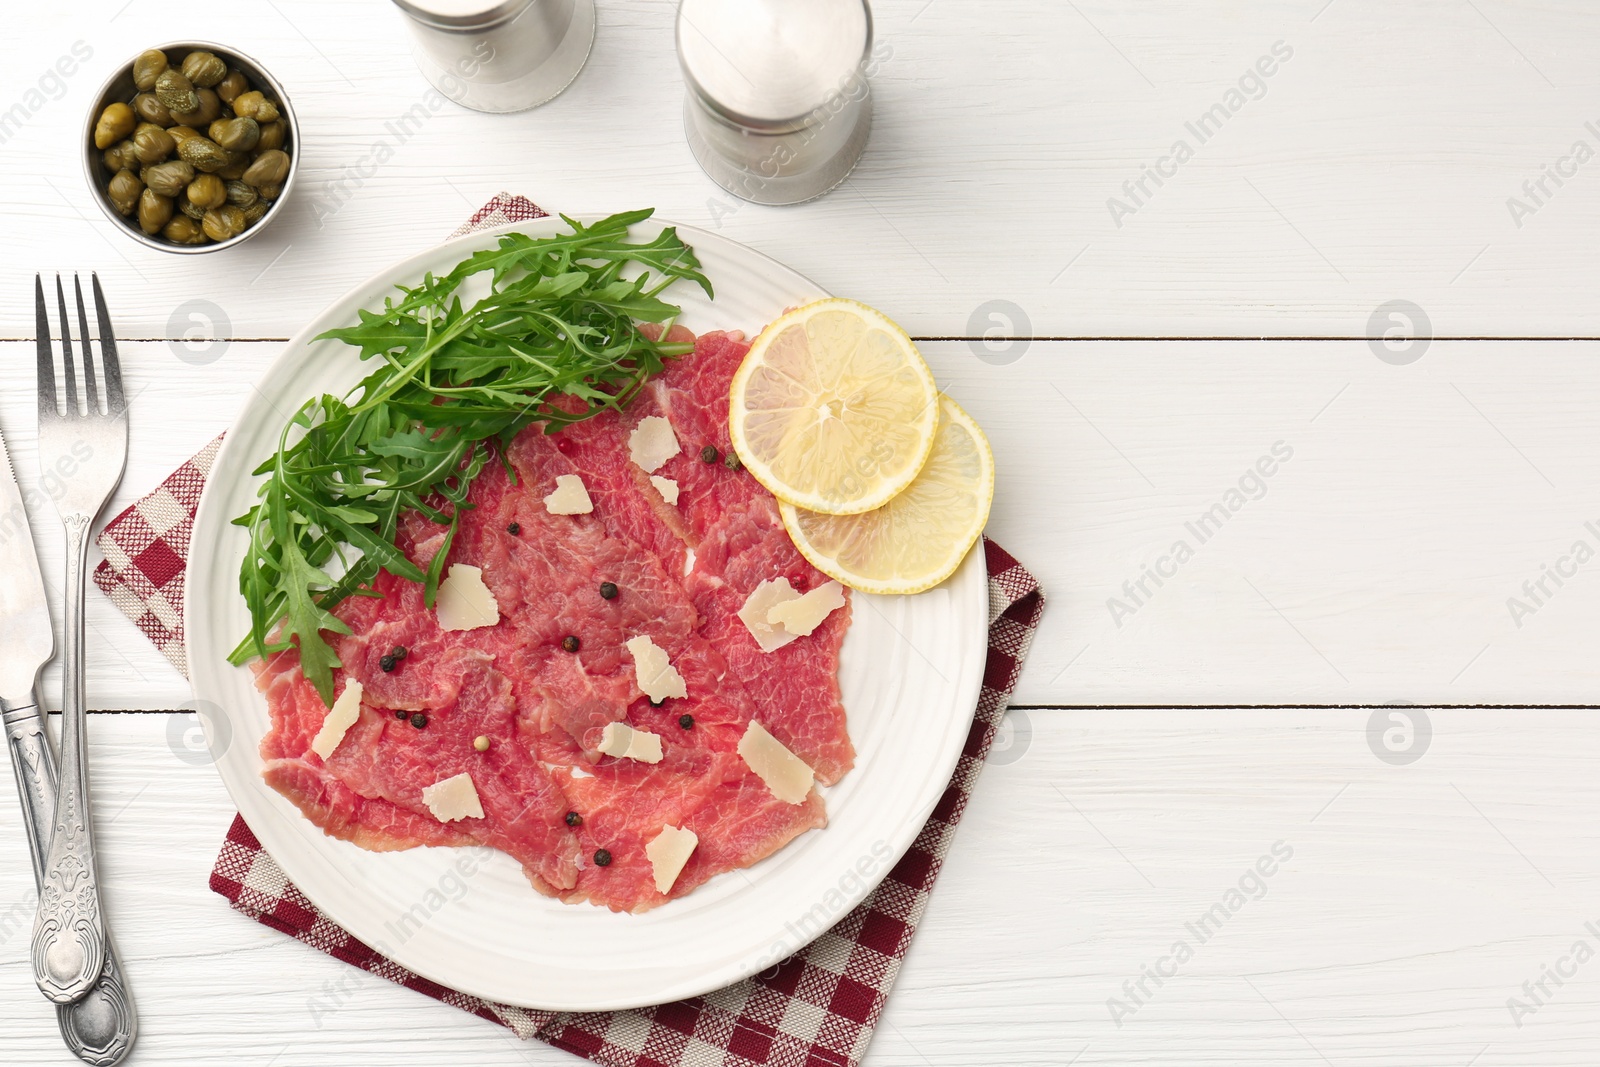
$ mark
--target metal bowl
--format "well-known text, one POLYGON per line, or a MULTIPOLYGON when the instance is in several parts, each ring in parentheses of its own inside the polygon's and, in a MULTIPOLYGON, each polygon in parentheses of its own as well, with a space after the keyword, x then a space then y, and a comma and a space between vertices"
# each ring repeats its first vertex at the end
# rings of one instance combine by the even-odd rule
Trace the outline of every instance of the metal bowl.
POLYGON ((292 192, 299 168, 298 122, 292 104, 280 84, 257 61, 235 49, 204 41, 178 41, 155 46, 170 56, 182 57, 193 51, 209 51, 243 73, 253 88, 261 90, 274 100, 287 125, 283 149, 289 156, 290 164, 280 195, 256 223, 228 240, 197 245, 178 245, 160 236, 146 235, 138 225, 136 215, 125 217, 119 215, 109 201, 106 190, 112 175, 102 160, 102 151, 94 146, 94 127, 102 111, 114 101, 130 102, 137 91, 133 79, 131 58, 117 69, 100 89, 89 112, 83 134, 85 176, 95 201, 120 231, 143 245, 161 251, 180 254, 197 254, 214 252, 243 243, 264 229, 279 213, 292 192))

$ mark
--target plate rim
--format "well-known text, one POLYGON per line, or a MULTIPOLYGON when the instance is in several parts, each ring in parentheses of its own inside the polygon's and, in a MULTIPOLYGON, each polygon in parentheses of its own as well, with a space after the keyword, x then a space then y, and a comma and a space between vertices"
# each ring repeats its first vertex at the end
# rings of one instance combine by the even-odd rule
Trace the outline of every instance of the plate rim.
MULTIPOLYGON (((508 233, 554 231, 568 219, 587 223, 610 217, 596 212, 564 216, 558 214, 497 224, 446 239, 383 267, 328 301, 283 347, 262 372, 253 379, 253 385, 279 376, 297 353, 315 339, 313 331, 332 308, 348 303, 366 308, 375 293, 388 293, 398 280, 416 276, 454 247, 480 246, 508 233)), ((536 1010, 572 1012, 628 1010, 703 995, 755 975, 771 964, 758 946, 742 954, 738 962, 707 971, 697 978, 682 979, 658 995, 612 999, 587 998, 566 1002, 532 1004, 453 973, 444 977, 402 952, 383 953, 397 964, 433 982, 488 1001, 536 1010)), ((213 764, 240 816, 287 877, 328 919, 364 943, 375 943, 354 928, 364 925, 360 916, 336 915, 326 907, 320 884, 309 890, 288 868, 305 869, 296 851, 297 842, 281 839, 277 823, 253 826, 245 809, 252 807, 239 793, 247 789, 250 800, 267 788, 258 781, 236 783, 222 768, 222 757, 232 739, 232 720, 221 730, 208 716, 199 715, 213 764), (274 854, 268 841, 286 845, 274 854), (294 857, 285 864, 281 855, 294 857)), ((905 827, 887 826, 883 835, 889 846, 889 857, 865 883, 861 898, 836 916, 833 923, 791 948, 790 955, 801 951, 872 894, 914 844, 945 790, 962 756, 973 716, 961 714, 951 723, 947 737, 943 737, 937 766, 930 767, 927 795, 905 827)), ((717 233, 654 216, 637 225, 676 229, 691 246, 720 245, 737 256, 756 257, 821 294, 829 291, 770 255, 717 233)), ((966 691, 955 693, 955 707, 976 709, 982 689, 987 646, 988 613, 975 609, 961 643, 970 647, 966 691)), ((203 632, 203 622, 197 617, 207 596, 199 588, 201 567, 190 565, 185 569, 183 618, 186 636, 203 632)), ((192 525, 196 535, 219 522, 211 513, 224 506, 218 478, 207 477, 192 525)), ((978 581, 967 574, 975 568, 984 572, 981 581, 987 586, 987 567, 979 539, 954 575, 939 586, 978 581)), ((226 435, 212 463, 212 471, 220 470, 233 451, 245 447, 242 435, 226 435)), ((204 667, 190 660, 191 688, 198 703, 208 700, 202 692, 204 667)), ((238 425, 248 408, 270 402, 257 390, 229 426, 238 425)), ((210 551, 209 540, 197 536, 191 544, 191 565, 197 551, 202 557, 210 551)), ((366 883, 330 863, 337 874, 352 886, 366 883)), ((230 524, 232 515, 221 518, 222 529, 230 524)), ((226 670, 241 670, 225 663, 226 670)))

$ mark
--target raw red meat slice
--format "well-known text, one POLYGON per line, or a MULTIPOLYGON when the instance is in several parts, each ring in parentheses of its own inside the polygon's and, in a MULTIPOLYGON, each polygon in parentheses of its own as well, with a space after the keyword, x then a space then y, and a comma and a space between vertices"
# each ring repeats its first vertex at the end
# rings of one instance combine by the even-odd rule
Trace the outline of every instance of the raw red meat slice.
POLYGON ((725 516, 708 531, 697 552, 695 567, 686 584, 704 620, 701 631, 726 657, 732 674, 740 678, 748 691, 760 695, 760 708, 755 717, 780 741, 813 768, 819 780, 828 785, 839 780, 853 765, 854 751, 848 735, 837 679, 839 651, 850 618, 850 601, 835 611, 810 635, 771 652, 762 652, 738 614, 750 594, 764 580, 785 577, 797 592, 805 592, 829 580, 809 564, 793 546, 770 499, 757 499, 725 516))
MULTIPOLYGON (((727 387, 748 346, 728 334, 713 333, 651 382, 625 413, 606 413, 547 436, 538 425, 523 432, 475 481, 447 562, 478 567, 500 610, 499 623, 469 631, 443 632, 419 585, 381 572, 370 597, 350 598, 337 611, 353 632, 334 641, 343 665, 335 673, 335 691, 358 679, 364 688, 360 717, 325 763, 309 749, 327 711, 289 651, 256 666, 274 721, 262 745, 267 780, 328 833, 377 849, 478 842, 517 857, 539 891, 628 912, 655 907, 721 873, 754 863, 826 819, 816 791, 798 806, 778 801, 735 751, 750 721, 758 720, 831 783, 853 762, 835 675, 849 608, 835 612, 814 634, 771 654, 762 654, 735 614, 761 579, 783 575, 801 592, 825 580, 788 543, 770 496, 746 471, 727 468, 727 387), (669 505, 629 456, 628 437, 641 420, 654 414, 669 418, 683 450, 655 472, 679 483, 679 503, 669 505), (652 705, 640 690, 626 640, 642 633, 666 650, 689 695, 652 705), (666 824, 694 829, 701 842, 669 894, 657 893, 645 847, 666 824), (440 823, 421 801, 422 788, 460 773, 471 774, 485 817, 440 823), (653 765, 599 754, 604 726, 620 719, 661 737, 664 759, 653 765), (579 474, 595 507, 588 515, 552 516, 542 502, 563 474, 579 474), (612 853, 609 866, 593 862, 601 847, 612 853), (615 583, 617 596, 601 597, 601 582, 615 583), (714 464, 700 457, 707 444, 718 451, 714 464), (410 724, 413 712, 427 716, 425 729, 410 724)), ((443 547, 446 526, 412 513, 402 520, 396 545, 421 566, 443 547)))
POLYGON ((422 816, 384 800, 362 797, 326 769, 298 759, 279 759, 268 762, 263 773, 267 783, 297 805, 307 818, 324 829, 330 836, 349 841, 372 851, 404 850, 422 845, 438 846, 474 844, 472 837, 452 829, 429 816, 422 816))

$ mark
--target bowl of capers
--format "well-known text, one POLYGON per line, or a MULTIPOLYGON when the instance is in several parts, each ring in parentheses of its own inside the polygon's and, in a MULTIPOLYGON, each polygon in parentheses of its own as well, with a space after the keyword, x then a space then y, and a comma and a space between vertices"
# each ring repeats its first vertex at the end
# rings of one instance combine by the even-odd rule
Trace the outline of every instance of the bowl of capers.
POLYGON ((298 163, 298 130, 293 110, 280 85, 253 59, 233 49, 206 42, 176 42, 145 50, 117 71, 103 87, 89 115, 85 146, 85 172, 96 201, 118 227, 148 247, 175 253, 203 253, 233 246, 250 238, 277 214, 293 185, 298 163))

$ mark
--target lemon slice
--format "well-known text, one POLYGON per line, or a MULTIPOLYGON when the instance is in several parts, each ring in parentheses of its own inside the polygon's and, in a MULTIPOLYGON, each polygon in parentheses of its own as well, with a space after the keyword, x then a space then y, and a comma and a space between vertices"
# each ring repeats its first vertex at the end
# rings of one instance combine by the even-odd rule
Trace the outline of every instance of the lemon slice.
POLYGON ((985 527, 993 495, 994 463, 991 448, 977 424, 948 397, 940 397, 938 427, 929 458, 911 485, 879 509, 855 515, 826 515, 780 503, 781 518, 798 549, 818 569, 854 589, 870 593, 905 594, 920 592, 939 584, 956 570, 985 527))
POLYGON ((818 513, 854 514, 880 507, 910 484, 930 454, 938 418, 937 391, 931 371, 906 333, 881 313, 854 301, 828 298, 787 312, 761 332, 736 373, 730 388, 730 434, 737 456, 756 478, 780 500, 818 513))

